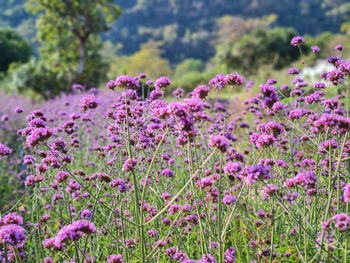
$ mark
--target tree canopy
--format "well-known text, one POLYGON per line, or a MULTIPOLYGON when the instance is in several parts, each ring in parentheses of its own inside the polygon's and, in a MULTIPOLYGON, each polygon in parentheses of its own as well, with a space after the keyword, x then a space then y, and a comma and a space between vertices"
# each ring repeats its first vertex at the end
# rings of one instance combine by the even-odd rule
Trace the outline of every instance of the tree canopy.
POLYGON ((14 62, 24 62, 28 61, 32 51, 31 47, 28 42, 22 39, 18 33, 11 29, 6 28, 0 29, 0 72, 4 72, 8 70, 10 64, 14 62))

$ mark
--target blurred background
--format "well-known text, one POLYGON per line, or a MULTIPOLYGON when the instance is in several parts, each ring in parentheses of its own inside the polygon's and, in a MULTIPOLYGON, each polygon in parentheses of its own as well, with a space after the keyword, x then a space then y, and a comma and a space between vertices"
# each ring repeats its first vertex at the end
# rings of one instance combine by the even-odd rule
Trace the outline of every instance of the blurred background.
MULTIPOLYGON (((247 79, 264 82, 270 77, 279 77, 283 80, 287 67, 297 67, 310 77, 323 71, 327 64, 322 62, 325 58, 337 54, 333 47, 339 44, 344 46, 343 56, 347 58, 350 54, 350 2, 346 0, 142 0, 0 0, 0 87, 2 91, 12 94, 21 94, 35 100, 49 99, 63 92, 69 92, 73 83, 80 83, 88 87, 104 87, 106 82, 122 74, 137 75, 144 72, 152 79, 165 75, 172 79, 174 88, 181 88, 188 92, 198 85, 207 83, 214 75, 238 71, 247 79), (290 46, 290 40, 297 35, 303 35, 305 39, 302 49, 302 57, 297 47, 290 46), (312 45, 317 45, 321 50, 317 53, 311 52, 312 45), (301 59, 305 60, 305 64, 301 65, 301 59)), ((229 97, 233 90, 227 92, 229 97)))

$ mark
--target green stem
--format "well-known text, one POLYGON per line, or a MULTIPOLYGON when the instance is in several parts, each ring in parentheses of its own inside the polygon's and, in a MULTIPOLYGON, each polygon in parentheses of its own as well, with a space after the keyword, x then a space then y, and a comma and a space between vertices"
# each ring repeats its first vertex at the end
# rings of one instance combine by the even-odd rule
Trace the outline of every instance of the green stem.
MULTIPOLYGON (((138 230, 138 234, 140 242, 140 246, 141 260, 142 263, 144 262, 144 240, 143 225, 141 221, 140 213, 143 209, 143 204, 142 202, 139 206, 139 196, 138 191, 139 191, 137 186, 136 175, 133 170, 131 171, 133 184, 134 192, 134 204, 135 208, 136 218, 139 224, 138 230)), ((127 132, 127 144, 128 156, 131 163, 132 161, 132 153, 130 139, 129 117, 128 115, 127 92, 125 88, 125 95, 124 93, 125 101, 125 112, 126 116, 125 116, 127 132)))

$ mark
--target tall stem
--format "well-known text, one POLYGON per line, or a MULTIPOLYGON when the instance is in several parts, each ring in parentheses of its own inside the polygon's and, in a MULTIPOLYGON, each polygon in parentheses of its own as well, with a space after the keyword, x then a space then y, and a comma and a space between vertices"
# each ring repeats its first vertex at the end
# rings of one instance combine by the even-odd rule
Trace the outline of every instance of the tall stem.
POLYGON ((221 236, 221 226, 222 200, 222 178, 223 157, 223 153, 220 153, 220 173, 218 189, 218 200, 219 204, 218 211, 218 226, 219 252, 219 263, 222 263, 223 261, 223 246, 221 236))
MULTIPOLYGON (((144 241, 143 228, 143 224, 141 223, 140 212, 143 208, 143 204, 141 204, 139 209, 139 200, 138 189, 137 185, 136 176, 133 170, 131 172, 132 176, 134 192, 134 202, 136 217, 139 224, 138 230, 138 234, 140 242, 140 246, 141 260, 142 263, 144 262, 144 241)), ((127 132, 127 147, 129 160, 132 162, 132 153, 130 139, 129 117, 128 115, 127 92, 125 88, 125 95, 124 93, 125 99, 125 112, 126 116, 125 116, 127 132)))

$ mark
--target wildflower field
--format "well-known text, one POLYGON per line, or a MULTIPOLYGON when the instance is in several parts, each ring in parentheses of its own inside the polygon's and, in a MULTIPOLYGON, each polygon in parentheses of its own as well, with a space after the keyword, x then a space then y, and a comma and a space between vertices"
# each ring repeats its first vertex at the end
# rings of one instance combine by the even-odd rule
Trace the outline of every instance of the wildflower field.
MULTIPOLYGON (((0 167, 1 176, 0 262, 114 262, 217 262, 221 263, 244 262, 350 262, 350 135, 349 86, 350 64, 342 55, 342 46, 337 46, 333 52, 339 56, 330 57, 328 61, 334 69, 321 75, 318 82, 309 83, 301 77, 297 68, 290 68, 287 72, 290 83, 283 84, 272 78, 261 84, 246 80, 238 73, 217 76, 187 94, 173 86, 167 77, 161 77, 153 81, 144 74, 134 77, 123 75, 106 83, 109 90, 85 89, 82 85, 73 85, 74 92, 37 104, 19 97, 1 96, 0 167), (250 90, 257 86, 256 96, 245 101, 243 112, 228 101, 214 99, 223 89, 250 90)), ((303 45, 303 37, 294 37, 290 43, 297 49, 303 45)), ((318 46, 312 46, 312 52, 319 52, 318 46)))

